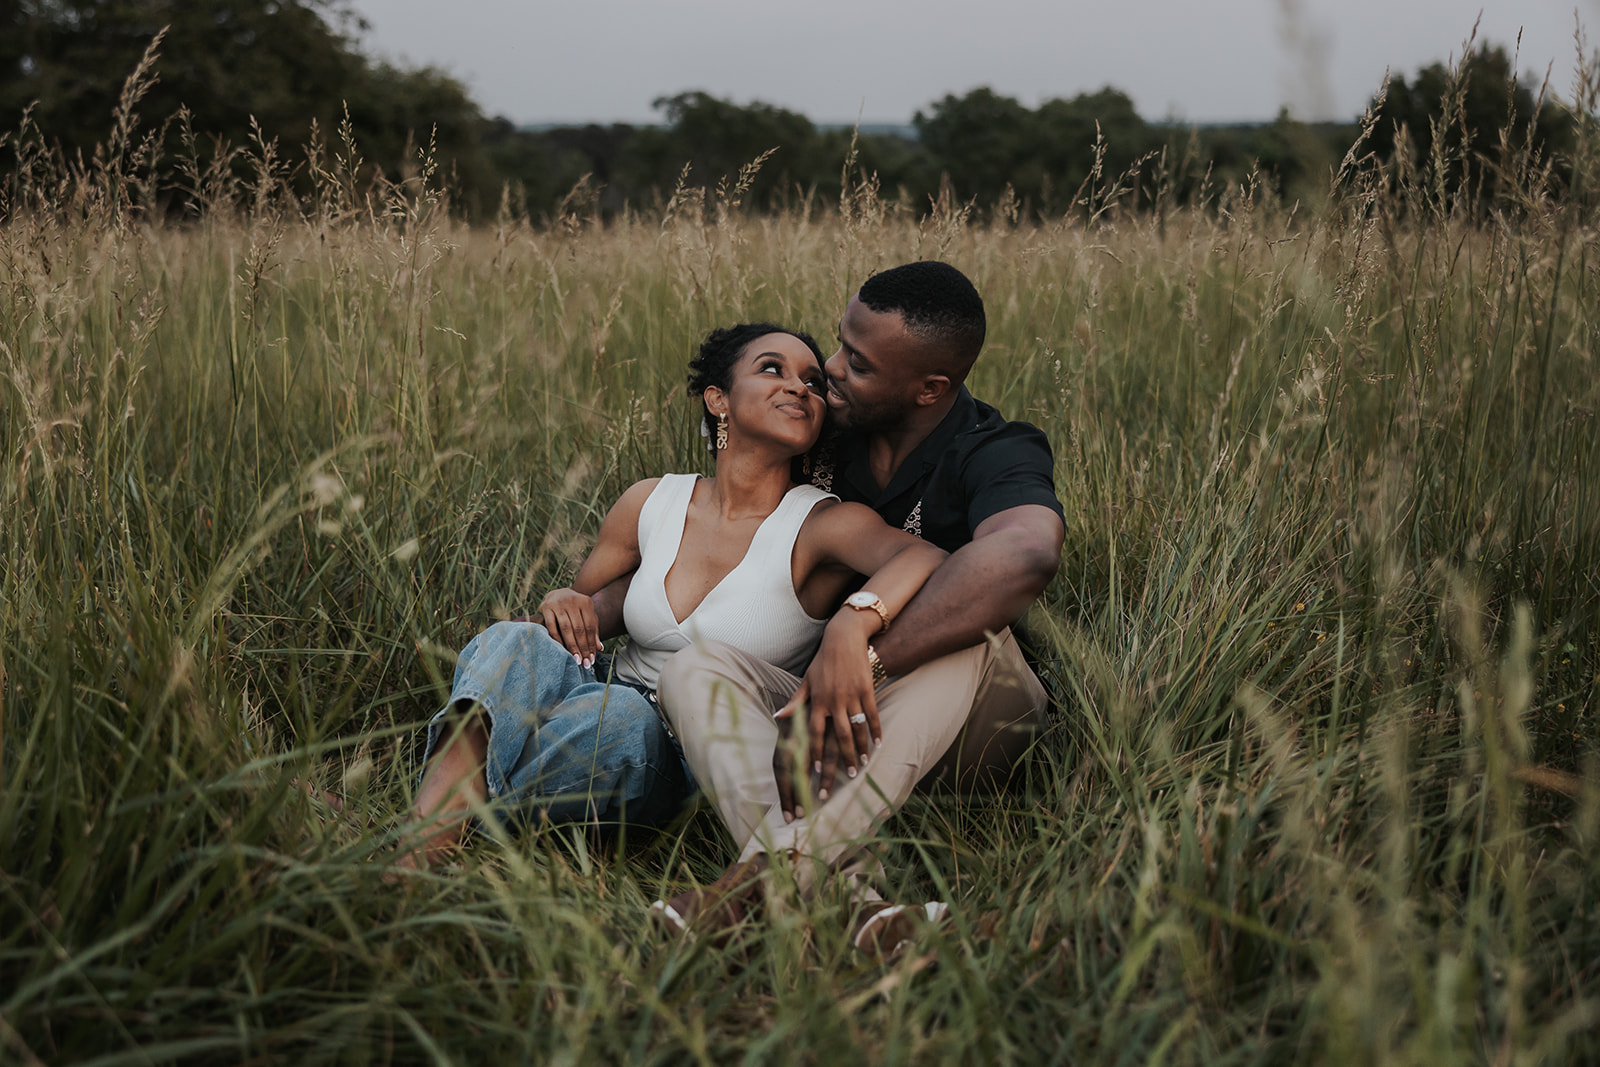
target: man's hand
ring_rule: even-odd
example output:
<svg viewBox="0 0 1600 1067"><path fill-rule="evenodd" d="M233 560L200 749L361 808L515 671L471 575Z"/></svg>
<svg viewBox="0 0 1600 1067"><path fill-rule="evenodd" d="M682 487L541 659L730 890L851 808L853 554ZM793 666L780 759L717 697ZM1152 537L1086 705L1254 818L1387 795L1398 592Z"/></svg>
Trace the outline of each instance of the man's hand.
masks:
<svg viewBox="0 0 1600 1067"><path fill-rule="evenodd" d="M567 587L551 590L541 602L538 611L539 619L553 638L570 651L582 666L590 666L601 648L599 622L592 598Z"/></svg>
<svg viewBox="0 0 1600 1067"><path fill-rule="evenodd" d="M798 783L810 781L810 774L806 768L812 761L808 757L808 734L806 730L794 731L793 726L797 717L802 717L794 708L805 707L803 698L804 686L802 682L802 690L796 693L801 702L797 706L794 701L774 715L780 735L773 756L774 775L780 798L780 806L786 822L791 822L805 813L808 799ZM835 734L830 725L825 731L821 762L825 766L836 765L838 750ZM819 789L817 798L826 800L827 790Z"/></svg>

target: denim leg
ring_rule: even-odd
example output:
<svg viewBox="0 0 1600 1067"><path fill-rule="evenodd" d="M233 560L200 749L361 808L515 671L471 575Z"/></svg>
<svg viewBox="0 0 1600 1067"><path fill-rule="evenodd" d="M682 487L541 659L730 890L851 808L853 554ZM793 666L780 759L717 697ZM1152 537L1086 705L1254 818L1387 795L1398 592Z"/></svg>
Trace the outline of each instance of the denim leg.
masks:
<svg viewBox="0 0 1600 1067"><path fill-rule="evenodd" d="M471 701L490 707L496 706L519 707L530 710L555 706L572 688L594 679L541 624L500 621L476 636L458 656L450 702Z"/></svg>
<svg viewBox="0 0 1600 1067"><path fill-rule="evenodd" d="M491 728L490 763L498 770L500 793L515 800L519 812L538 812L555 822L582 820L640 825L662 825L675 815L690 792L688 778L675 745L648 699L628 686L595 681L579 685L550 710L535 729Z"/></svg>
<svg viewBox="0 0 1600 1067"><path fill-rule="evenodd" d="M540 814L554 821L590 820L659 826L675 815L692 790L685 764L651 703L635 689L597 679L539 624L497 623L476 637L459 656L449 705L429 724L428 755L438 742L447 710L463 702L476 703L485 712L490 734L487 779L490 797L509 802L508 816L524 818Z"/></svg>

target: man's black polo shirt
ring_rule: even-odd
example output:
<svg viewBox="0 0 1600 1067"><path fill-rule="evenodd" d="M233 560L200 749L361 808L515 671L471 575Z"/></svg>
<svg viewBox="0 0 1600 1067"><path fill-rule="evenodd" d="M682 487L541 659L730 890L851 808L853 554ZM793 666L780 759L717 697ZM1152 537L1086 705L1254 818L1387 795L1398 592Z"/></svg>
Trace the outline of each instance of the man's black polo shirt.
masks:
<svg viewBox="0 0 1600 1067"><path fill-rule="evenodd" d="M885 488L879 492L871 471L864 437L844 431L821 447L811 481L848 502L860 502L874 509L889 525L900 527L952 553L971 541L976 527L992 515L1016 506L1038 504L1065 516L1054 490L1052 453L1046 436L1030 423L1006 421L993 407L975 400L963 385L951 410L930 435L906 458Z"/></svg>

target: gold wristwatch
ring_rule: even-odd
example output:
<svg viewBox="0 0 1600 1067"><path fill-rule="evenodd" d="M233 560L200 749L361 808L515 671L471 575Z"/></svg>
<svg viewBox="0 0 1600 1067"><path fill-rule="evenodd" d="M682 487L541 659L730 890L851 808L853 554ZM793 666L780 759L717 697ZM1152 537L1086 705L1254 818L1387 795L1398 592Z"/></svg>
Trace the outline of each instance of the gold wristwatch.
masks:
<svg viewBox="0 0 1600 1067"><path fill-rule="evenodd" d="M886 607L878 595L866 590L862 590L852 594L845 599L845 604L858 611L875 611L881 619L881 625L879 633L886 631L890 624L890 617Z"/></svg>
<svg viewBox="0 0 1600 1067"><path fill-rule="evenodd" d="M887 679L886 669L872 645L868 644L866 650L867 657L871 672L874 689L882 686Z"/></svg>

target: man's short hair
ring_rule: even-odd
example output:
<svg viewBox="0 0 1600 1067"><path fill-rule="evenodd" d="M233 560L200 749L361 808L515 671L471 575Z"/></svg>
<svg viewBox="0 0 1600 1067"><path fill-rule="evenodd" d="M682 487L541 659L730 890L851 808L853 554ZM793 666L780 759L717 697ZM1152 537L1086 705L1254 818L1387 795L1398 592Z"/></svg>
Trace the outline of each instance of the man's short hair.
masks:
<svg viewBox="0 0 1600 1067"><path fill-rule="evenodd" d="M898 266L869 277L859 290L859 301L874 312L900 312L909 332L939 351L940 368L957 381L963 379L981 350L986 335L986 318L982 299L969 279L955 267L939 261L920 261Z"/></svg>

